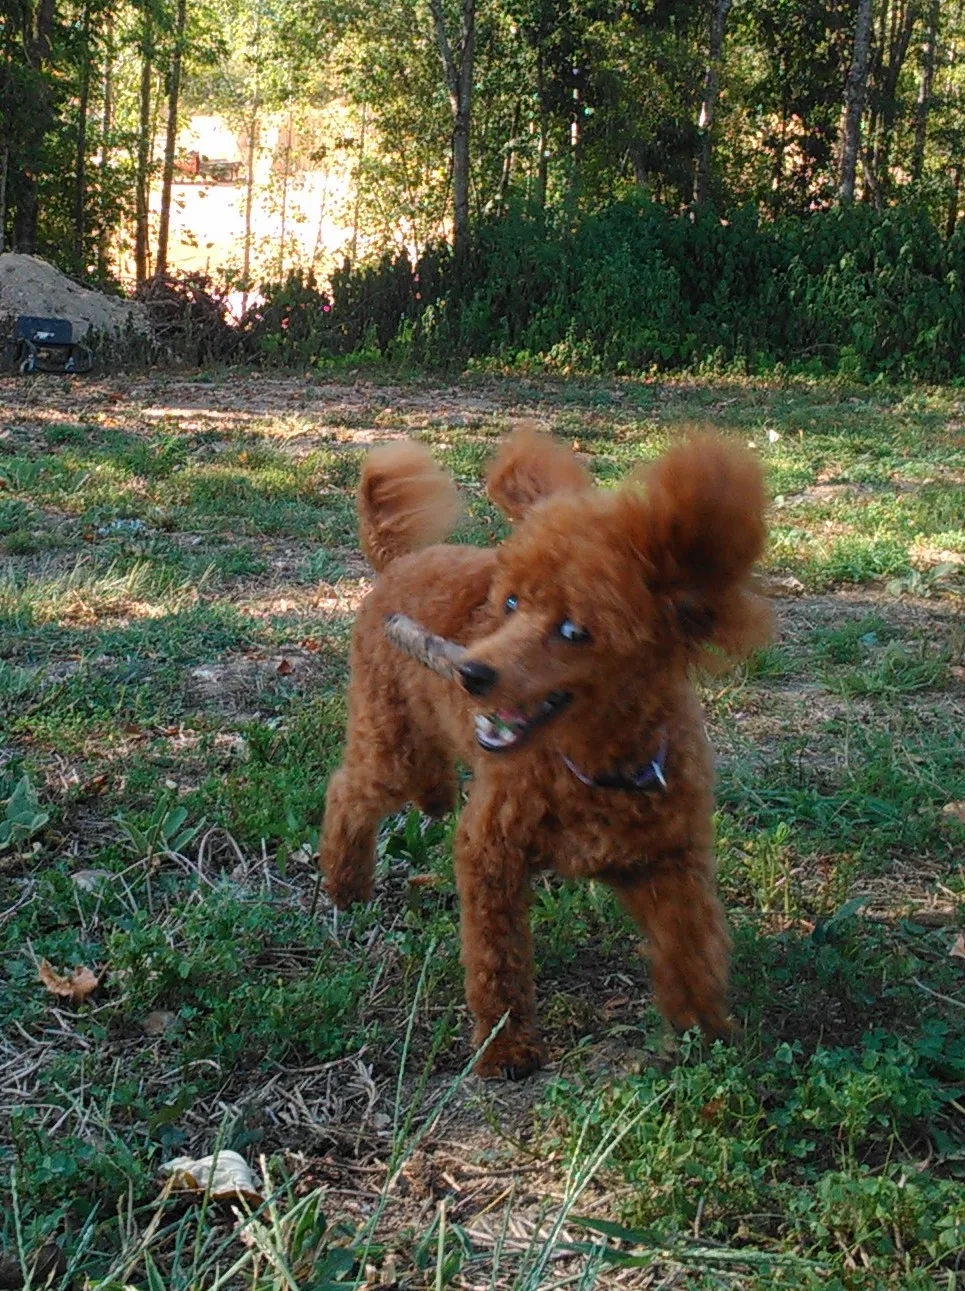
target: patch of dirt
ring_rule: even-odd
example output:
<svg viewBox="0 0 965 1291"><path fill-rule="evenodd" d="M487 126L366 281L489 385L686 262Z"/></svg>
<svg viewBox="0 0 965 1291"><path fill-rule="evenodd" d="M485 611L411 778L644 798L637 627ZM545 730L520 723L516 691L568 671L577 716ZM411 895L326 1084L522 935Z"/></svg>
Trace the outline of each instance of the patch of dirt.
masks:
<svg viewBox="0 0 965 1291"><path fill-rule="evenodd" d="M211 709L230 715L251 714L263 706L263 700L281 687L303 690L322 677L332 666L329 651L319 648L323 643L318 643L315 649L290 647L267 657L235 656L192 668L187 675L185 687L187 703L192 707Z"/></svg>
<svg viewBox="0 0 965 1291"><path fill-rule="evenodd" d="M150 330L147 313L143 305L82 287L40 257L10 252L0 255L0 316L12 319L23 314L71 320L74 341L83 341L91 330L106 335L117 335L130 329L146 336Z"/></svg>

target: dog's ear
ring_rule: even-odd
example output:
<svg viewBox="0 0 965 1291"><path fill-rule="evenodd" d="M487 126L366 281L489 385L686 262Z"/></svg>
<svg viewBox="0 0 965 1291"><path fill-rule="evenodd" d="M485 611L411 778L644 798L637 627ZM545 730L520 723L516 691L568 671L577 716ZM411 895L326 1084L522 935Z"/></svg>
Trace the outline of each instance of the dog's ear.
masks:
<svg viewBox="0 0 965 1291"><path fill-rule="evenodd" d="M674 448L638 475L645 488L645 500L637 502L633 541L645 560L647 581L652 591L667 600L676 630L691 643L715 647L734 657L764 642L770 637L770 608L754 590L752 571L764 548L766 537L764 480L760 466L753 454L710 435L699 435Z"/></svg>
<svg viewBox="0 0 965 1291"><path fill-rule="evenodd" d="M512 521L520 520L533 504L554 493L565 490L574 491L589 488L591 484L589 474L573 453L547 435L539 433L532 425L523 424L500 448L487 476L487 493L492 502Z"/></svg>

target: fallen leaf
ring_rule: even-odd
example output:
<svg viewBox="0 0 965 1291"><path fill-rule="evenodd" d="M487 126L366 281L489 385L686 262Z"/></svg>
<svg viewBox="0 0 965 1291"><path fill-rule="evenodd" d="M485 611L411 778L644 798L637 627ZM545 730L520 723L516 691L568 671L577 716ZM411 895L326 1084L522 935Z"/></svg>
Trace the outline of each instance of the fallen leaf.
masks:
<svg viewBox="0 0 965 1291"><path fill-rule="evenodd" d="M276 670L278 675L285 676L291 674L294 670L294 666L290 660L283 658L278 665Z"/></svg>
<svg viewBox="0 0 965 1291"><path fill-rule="evenodd" d="M955 958L965 960L965 933L961 933L956 939L949 951L949 956Z"/></svg>
<svg viewBox="0 0 965 1291"><path fill-rule="evenodd" d="M173 1190L200 1193L208 1192L212 1198L221 1199L243 1197L249 1204L260 1205L264 1199L259 1189L259 1182L242 1156L234 1151L224 1150L216 1154L197 1159L186 1157L177 1158L161 1166L162 1173L169 1175Z"/></svg>
<svg viewBox="0 0 965 1291"><path fill-rule="evenodd" d="M0 1253L0 1291L18 1291L26 1285L33 1287L42 1287L58 1283L66 1271L67 1263L64 1253L54 1242L48 1242L37 1251L28 1262L28 1276L29 1282L25 1284L23 1271L19 1257L11 1253Z"/></svg>
<svg viewBox="0 0 965 1291"><path fill-rule="evenodd" d="M46 959L41 959L38 971L39 979L52 994L69 999L75 1004L83 1002L98 986L101 979L91 969L81 966L75 967L70 978L56 974Z"/></svg>
<svg viewBox="0 0 965 1291"><path fill-rule="evenodd" d="M154 1037L164 1035L167 1031L177 1020L177 1015L171 1012L163 1010L159 1010L150 1013L143 1019L142 1029L146 1035Z"/></svg>
<svg viewBox="0 0 965 1291"><path fill-rule="evenodd" d="M92 892L99 892L113 878L112 874L106 870L96 869L82 869L72 874L72 883L83 891Z"/></svg>
<svg viewBox="0 0 965 1291"><path fill-rule="evenodd" d="M410 876L408 879L408 885L413 888L432 887L440 887L444 882L443 876L432 873L425 873Z"/></svg>
<svg viewBox="0 0 965 1291"><path fill-rule="evenodd" d="M959 823L965 824L965 801L947 803L942 810L942 815Z"/></svg>
<svg viewBox="0 0 965 1291"><path fill-rule="evenodd" d="M958 681L965 683L965 666L954 665L949 668L950 675Z"/></svg>

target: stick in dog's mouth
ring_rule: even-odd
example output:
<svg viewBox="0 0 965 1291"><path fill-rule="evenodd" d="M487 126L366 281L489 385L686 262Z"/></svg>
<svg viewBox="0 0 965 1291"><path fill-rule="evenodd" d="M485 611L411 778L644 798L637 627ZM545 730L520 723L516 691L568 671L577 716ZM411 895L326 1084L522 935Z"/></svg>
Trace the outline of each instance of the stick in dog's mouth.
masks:
<svg viewBox="0 0 965 1291"><path fill-rule="evenodd" d="M387 639L397 648L445 679L461 683L459 668L469 654L465 648L429 631L413 620L403 614L395 613L386 618L384 629Z"/></svg>

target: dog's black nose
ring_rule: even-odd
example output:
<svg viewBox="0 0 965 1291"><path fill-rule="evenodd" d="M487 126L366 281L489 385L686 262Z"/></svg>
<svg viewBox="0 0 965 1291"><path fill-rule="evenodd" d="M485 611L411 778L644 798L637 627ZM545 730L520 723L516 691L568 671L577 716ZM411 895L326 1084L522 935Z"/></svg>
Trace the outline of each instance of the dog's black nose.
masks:
<svg viewBox="0 0 965 1291"><path fill-rule="evenodd" d="M469 694L478 697L487 693L493 686L498 678L495 670L485 663L470 660L460 665L459 670L463 686Z"/></svg>

